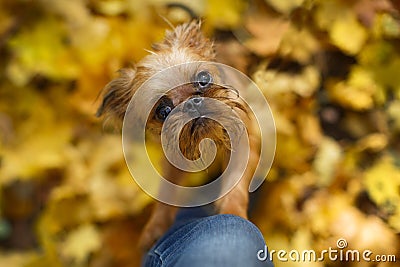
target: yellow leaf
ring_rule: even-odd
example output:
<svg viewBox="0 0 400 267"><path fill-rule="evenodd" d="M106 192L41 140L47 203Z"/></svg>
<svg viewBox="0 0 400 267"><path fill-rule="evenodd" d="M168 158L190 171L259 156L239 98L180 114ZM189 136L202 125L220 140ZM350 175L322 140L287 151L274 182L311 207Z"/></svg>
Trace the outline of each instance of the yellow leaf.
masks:
<svg viewBox="0 0 400 267"><path fill-rule="evenodd" d="M8 41L8 46L14 51L15 56L7 70L8 77L16 84L21 85L25 85L29 78L36 74L41 74L56 79L61 79L66 78L71 79L77 76L79 68L65 42L66 32L62 23L54 19L43 19L31 28L20 32Z"/></svg>
<svg viewBox="0 0 400 267"><path fill-rule="evenodd" d="M116 0L110 0L106 1L96 1L95 3L98 11L103 14L110 16L114 16L122 14L125 10L127 5L126 1Z"/></svg>
<svg viewBox="0 0 400 267"><path fill-rule="evenodd" d="M318 3L317 8L314 14L315 18L315 24L320 28L326 30L330 29L335 21L339 19L343 16L348 14L352 12L350 10L349 8L345 3L344 1L324 0L319 0Z"/></svg>
<svg viewBox="0 0 400 267"><path fill-rule="evenodd" d="M390 104L388 108L388 114L393 124L393 130L400 131L400 100L396 100L391 103Z"/></svg>
<svg viewBox="0 0 400 267"><path fill-rule="evenodd" d="M388 143L388 138L385 134L377 133L373 133L375 134L370 134L367 136L358 141L357 146L360 151L367 150L377 153L376 152L382 151L387 145Z"/></svg>
<svg viewBox="0 0 400 267"><path fill-rule="evenodd" d="M310 60L312 60L314 56L318 51L320 45L316 37L308 30L304 28L300 29L294 25L290 25L282 38L279 49L279 53L290 58L295 59L304 64L309 65ZM298 41L301 40L301 42Z"/></svg>
<svg viewBox="0 0 400 267"><path fill-rule="evenodd" d="M372 200L379 206L387 212L391 213L400 206L400 195L399 191L400 183L400 169L394 165L394 158L387 156L384 157L372 167L365 172L364 180L365 186Z"/></svg>
<svg viewBox="0 0 400 267"><path fill-rule="evenodd" d="M372 108L374 104L374 98L376 93L381 89L376 83L369 71L360 67L354 67L351 71L349 79L346 81L341 81L334 83L328 84L329 94L332 99L345 107L351 108L355 110L364 110Z"/></svg>
<svg viewBox="0 0 400 267"><path fill-rule="evenodd" d="M242 17L242 13L246 5L245 1L239 0L206 0L206 9L205 11L206 23L213 26L213 28L231 29L237 26L240 22Z"/></svg>
<svg viewBox="0 0 400 267"><path fill-rule="evenodd" d="M280 97L284 93L293 92L303 97L308 97L312 95L316 90L319 86L320 80L319 74L316 68L312 66L309 66L304 68L302 72L298 75L294 75L289 73L282 73L275 70L261 70L257 71L254 75L255 82L260 86L260 88L266 96L276 97Z"/></svg>
<svg viewBox="0 0 400 267"><path fill-rule="evenodd" d="M313 114L306 113L299 114L297 123L302 139L307 143L313 145L319 145L323 139L323 136L318 117Z"/></svg>
<svg viewBox="0 0 400 267"><path fill-rule="evenodd" d="M293 122L291 122L289 118L287 118L283 112L281 112L275 111L277 112L273 112L274 116L275 126L278 134L279 133L285 135L292 135L296 133L295 126Z"/></svg>
<svg viewBox="0 0 400 267"><path fill-rule="evenodd" d="M65 124L61 124L54 128L48 127L41 130L37 131L35 135L30 136L17 146L12 149L7 149L4 153L3 159L4 163L4 167L0 169L0 184L10 182L14 179L28 179L38 175L42 170L62 167L65 163L65 156L63 153L63 149L67 146L71 136L71 130L69 126Z"/></svg>
<svg viewBox="0 0 400 267"><path fill-rule="evenodd" d="M265 0L265 1L279 12L284 14L286 15L290 14L290 12L296 8L300 7L303 4L304 0L284 0L286 1L278 0Z"/></svg>
<svg viewBox="0 0 400 267"><path fill-rule="evenodd" d="M61 250L62 256L73 261L78 264L86 263L90 255L90 254L98 250L101 246L101 238L100 234L94 225L89 224L87 225L83 225L69 233L66 239L62 245Z"/></svg>
<svg viewBox="0 0 400 267"><path fill-rule="evenodd" d="M31 251L23 252L13 252L9 251L9 252L0 251L0 266L8 266L12 267L13 266L25 266L34 255L35 254Z"/></svg>
<svg viewBox="0 0 400 267"><path fill-rule="evenodd" d="M283 168L297 171L298 172L303 172L309 168L309 159L313 152L313 148L308 145L303 144L299 138L295 135L291 136L285 136L281 134L278 134L277 139L277 146L275 158L275 162L279 163Z"/></svg>
<svg viewBox="0 0 400 267"><path fill-rule="evenodd" d="M396 38L400 37L400 22L397 20L391 15L387 13L383 13L376 16L373 30L376 37L383 37Z"/></svg>
<svg viewBox="0 0 400 267"><path fill-rule="evenodd" d="M345 52L349 54L354 55L358 53L361 49L365 43L368 37L367 31L358 21L354 14L350 13L339 18L335 20L329 33L331 38L332 42L340 48Z"/></svg>
<svg viewBox="0 0 400 267"><path fill-rule="evenodd" d="M380 40L378 41L372 42L367 44L357 56L359 62L363 65L371 66L382 65L386 63L391 60L392 57L395 52L393 45L390 43L384 40Z"/></svg>
<svg viewBox="0 0 400 267"><path fill-rule="evenodd" d="M330 184L334 176L336 171L337 171L338 165L342 157L342 150L340 146L337 142L332 139L325 137L322 141L318 148L318 151L315 157L314 161L313 166L319 178L318 183L323 186L326 186Z"/></svg>
<svg viewBox="0 0 400 267"><path fill-rule="evenodd" d="M265 56L273 54L277 51L283 37L287 31L289 27L289 22L279 17L276 18L271 16L267 16L263 14L256 16L250 16L247 20L247 29L252 36L249 40L244 40L244 44L251 50L259 55ZM236 33L240 38L242 34L243 35L240 31L236 31ZM265 34L267 32L270 34Z"/></svg>
<svg viewBox="0 0 400 267"><path fill-rule="evenodd" d="M396 229L397 234L400 233L400 205L398 205L394 215L390 216L388 220L389 225L395 229Z"/></svg>
<svg viewBox="0 0 400 267"><path fill-rule="evenodd" d="M331 193L326 190L322 190L317 193L313 198L307 201L304 205L304 216L307 218L313 218L311 219L307 219L311 231L325 237L329 236L331 232L335 230L335 228L331 229L333 220L337 219L338 216L345 213L346 210L351 209L350 201L349 197L345 194L341 193ZM354 234L357 228L354 227L345 229L348 234ZM347 234L345 233L342 231L343 234Z"/></svg>

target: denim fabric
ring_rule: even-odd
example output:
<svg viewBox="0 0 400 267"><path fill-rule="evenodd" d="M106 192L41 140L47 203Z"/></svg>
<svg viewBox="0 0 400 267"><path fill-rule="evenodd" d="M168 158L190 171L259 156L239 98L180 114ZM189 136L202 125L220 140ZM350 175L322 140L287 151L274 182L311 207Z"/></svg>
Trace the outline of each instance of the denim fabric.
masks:
<svg viewBox="0 0 400 267"><path fill-rule="evenodd" d="M259 260L257 256L258 251L265 248L265 243L262 234L256 226L247 220L237 216L225 214L221 215L210 215L211 211L210 206L198 208L187 208L181 209L172 228L167 232L147 254L144 258L142 266L149 267L157 267L161 266L166 267L172 266L181 267L198 267L202 266L212 267L227 266L232 267L273 266L272 262Z"/></svg>

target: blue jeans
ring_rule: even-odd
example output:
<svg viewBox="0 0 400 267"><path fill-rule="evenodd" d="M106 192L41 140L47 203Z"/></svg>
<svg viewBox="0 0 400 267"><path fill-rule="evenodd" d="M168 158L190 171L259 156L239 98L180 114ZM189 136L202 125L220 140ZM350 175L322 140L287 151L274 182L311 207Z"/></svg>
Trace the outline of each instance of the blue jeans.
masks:
<svg viewBox="0 0 400 267"><path fill-rule="evenodd" d="M178 212L175 223L172 227L153 247L145 256L143 260L142 266L149 267L200 267L235 266L242 267L265 266L273 267L272 262L266 259L258 260L259 251L266 248L265 242L261 233L257 227L249 221L237 216L225 214L223 215L210 215L210 205L205 207L189 208L183 208Z"/></svg>

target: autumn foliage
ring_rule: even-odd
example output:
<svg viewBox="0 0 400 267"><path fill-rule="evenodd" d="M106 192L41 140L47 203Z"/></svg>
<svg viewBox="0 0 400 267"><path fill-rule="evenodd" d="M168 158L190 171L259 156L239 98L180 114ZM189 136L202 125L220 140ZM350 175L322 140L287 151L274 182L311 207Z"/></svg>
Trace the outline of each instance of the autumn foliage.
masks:
<svg viewBox="0 0 400 267"><path fill-rule="evenodd" d="M375 254L394 255L400 262L400 22L399 3L395 0L261 0L257 1L229 0L174 1L162 0L139 1L133 0L0 0L0 266L42 267L47 266L137 266L140 260L136 246L137 238L149 214L152 199L140 190L130 175L123 158L120 133L105 127L95 115L99 92L121 67L128 66L146 55L154 42L159 41L170 25L189 20L190 15L185 6L204 19L203 26L205 34L215 39L220 62L228 64L246 73L262 90L272 109L277 129L277 149L274 163L265 183L255 194L250 218L262 231L271 250L313 249L319 251L335 246L338 238L345 238L349 249L370 250ZM334 262L327 260L318 262L274 262L277 266L398 266L390 262Z"/></svg>

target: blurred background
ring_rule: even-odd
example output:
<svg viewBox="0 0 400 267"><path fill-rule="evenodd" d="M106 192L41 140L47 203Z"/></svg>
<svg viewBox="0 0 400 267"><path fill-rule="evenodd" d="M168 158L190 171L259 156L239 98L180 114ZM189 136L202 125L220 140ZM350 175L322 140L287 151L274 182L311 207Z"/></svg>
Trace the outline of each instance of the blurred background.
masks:
<svg viewBox="0 0 400 267"><path fill-rule="evenodd" d="M251 219L263 232L270 250L313 249L317 251L336 247L338 238L346 239L348 249L371 250L374 254L395 255L399 263L400 229L400 5L397 0L201 0L197 1L175 0L0 0L0 266L13 267L74 266L109 267L139 266L139 256L136 246L138 236L151 211L152 200L139 189L129 174L123 158L120 132L107 129L95 115L101 89L115 76L118 69L131 65L145 56L152 43L161 40L169 26L166 20L175 25L190 20L191 14L204 18L203 28L206 35L216 40L219 61L239 69L252 78L263 92L272 109L277 129L277 148L275 161L267 179L255 195L256 201L251 210ZM389 262L332 262L327 258L325 262L275 262L276 266L399 266Z"/></svg>

